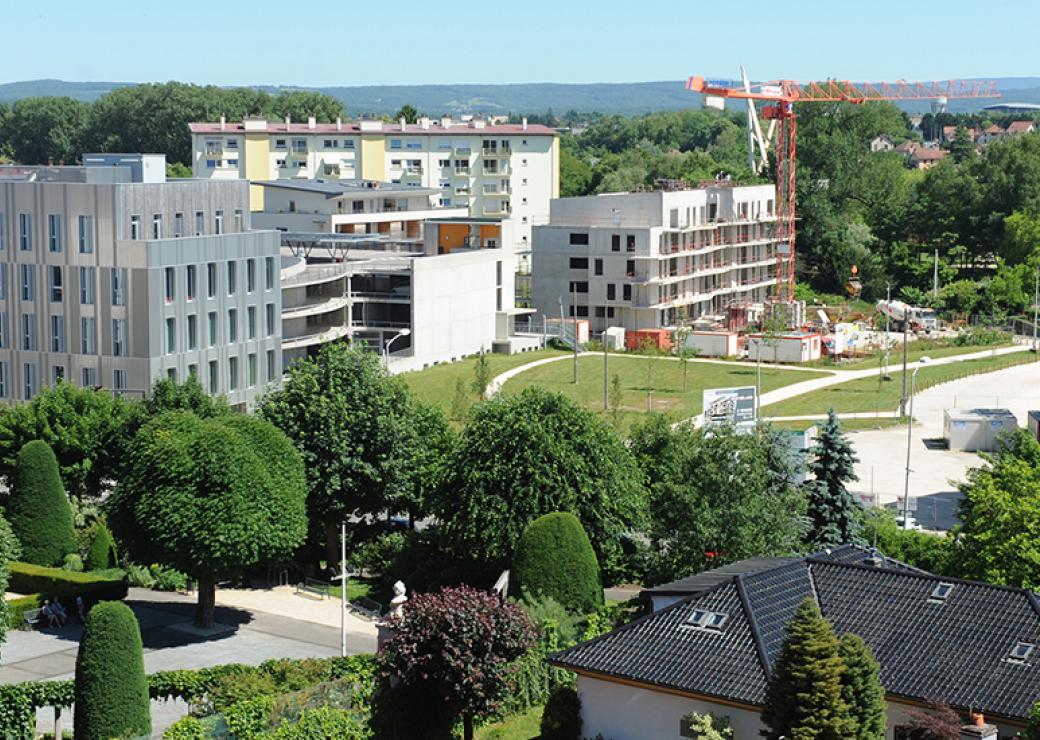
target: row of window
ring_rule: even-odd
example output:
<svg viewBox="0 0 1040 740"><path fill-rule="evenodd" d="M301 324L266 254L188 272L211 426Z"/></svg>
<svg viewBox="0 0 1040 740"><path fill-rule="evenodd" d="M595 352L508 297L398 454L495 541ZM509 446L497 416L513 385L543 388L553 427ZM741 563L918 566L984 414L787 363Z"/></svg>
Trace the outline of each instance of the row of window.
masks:
<svg viewBox="0 0 1040 740"><path fill-rule="evenodd" d="M179 278L177 274L180 268L170 266L164 269L164 291L166 304L172 303L177 299ZM184 278L185 298L188 302L195 300L198 294L198 265L187 265L184 269ZM217 297L219 290L218 263L211 262L206 264L206 298ZM225 271L227 295L234 296L238 289L239 266L237 262L227 261ZM257 259L250 258L245 261L245 287L247 295L255 292L257 284ZM274 290L276 283L275 257L265 257L264 262L264 282L265 290Z"/></svg>
<svg viewBox="0 0 1040 740"><path fill-rule="evenodd" d="M184 350L189 351L197 349L199 345L198 315L189 314L186 319ZM170 354L178 352L178 323L176 317L170 317L165 320L165 353ZM227 311L226 330L226 343L233 343L239 340L240 319L238 309L232 308ZM207 325L206 346L213 347L220 343L218 313L210 310L206 316ZM245 323L245 339L255 340L258 334L257 313L255 305L246 308ZM276 322L280 320L275 310L275 304L269 302L265 307L265 336L274 336L277 327Z"/></svg>
<svg viewBox="0 0 1040 740"><path fill-rule="evenodd" d="M36 264L18 264L18 294L22 301L36 301ZM62 303L64 299L64 267L59 265L42 266L47 274L47 293L49 301L53 303ZM111 305L116 306L125 306L127 299L127 268L106 268L110 270L111 294ZM80 303L84 305L91 305L95 303L95 294L96 268L92 266L80 266L79 271ZM7 300L7 277L8 263L0 263L0 300Z"/></svg>
<svg viewBox="0 0 1040 740"><path fill-rule="evenodd" d="M589 318L589 306L585 305L570 305L568 313L569 317L585 318ZM596 318L604 318L611 319L615 318L615 307L611 306L596 306L594 309L594 314Z"/></svg>
<svg viewBox="0 0 1040 740"><path fill-rule="evenodd" d="M60 253L64 251L66 241L62 214L48 214L47 219L47 248L50 253ZM81 254L93 253L95 241L94 218L89 215L78 215L76 219L77 228L76 243ZM18 213L17 234L18 247L20 251L31 252L34 247L33 213ZM6 249L6 219L4 213L0 213L0 249Z"/></svg>
<svg viewBox="0 0 1040 740"><path fill-rule="evenodd" d="M38 351L38 346L36 314L23 312L20 317L20 348L24 351ZM80 354L97 354L97 317L81 317L80 322ZM50 340L48 351L62 353L67 352L65 316L56 314L50 317ZM117 356L128 356L128 326L127 319L112 319L111 354ZM7 312L0 312L0 349L11 349L11 344L8 316Z"/></svg>
<svg viewBox="0 0 1040 740"><path fill-rule="evenodd" d="M585 246L589 245L589 232L571 232L569 235L569 244L573 246ZM636 238L634 234L625 234L625 246L627 252L635 252L636 244ZM611 252L621 252L621 234L611 234Z"/></svg>
<svg viewBox="0 0 1040 740"><path fill-rule="evenodd" d="M151 239L164 239L163 214L153 214L151 224ZM130 219L130 240L138 240L142 238L142 217L138 214L131 214ZM178 238L186 236L184 212L175 212L174 217L173 237ZM194 236L204 235L205 225L205 211L196 211L194 215ZM213 234L219 235L224 233L224 209L216 209L214 213ZM242 209L234 209L234 229L235 233L244 231L244 215Z"/></svg>

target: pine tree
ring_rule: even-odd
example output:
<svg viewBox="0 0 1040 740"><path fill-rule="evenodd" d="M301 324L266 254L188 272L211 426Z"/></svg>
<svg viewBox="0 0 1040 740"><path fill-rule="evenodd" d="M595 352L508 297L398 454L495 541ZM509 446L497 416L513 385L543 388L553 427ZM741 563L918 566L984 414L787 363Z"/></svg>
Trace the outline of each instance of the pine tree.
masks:
<svg viewBox="0 0 1040 740"><path fill-rule="evenodd" d="M861 507L846 487L847 482L859 480L854 471L854 465L858 460L848 439L843 433L835 411L831 409L824 424L817 442L810 451L811 459L807 469L814 477L805 484L808 500L808 513L810 524L806 541L811 548L831 547L859 540L860 522L858 515Z"/></svg>
<svg viewBox="0 0 1040 740"><path fill-rule="evenodd" d="M761 719L768 729L762 733L769 740L785 737L789 740L841 740L850 737L851 722L848 707L842 696L842 683L845 666L841 656L839 642L830 624L820 614L814 601L806 599L788 624L782 649L773 667Z"/></svg>
<svg viewBox="0 0 1040 740"><path fill-rule="evenodd" d="M842 695L856 728L847 735L852 740L884 740L886 732L886 716L885 691L880 682L878 664L866 643L856 635L847 632L840 640L840 652L845 664L845 673L842 680L843 686Z"/></svg>

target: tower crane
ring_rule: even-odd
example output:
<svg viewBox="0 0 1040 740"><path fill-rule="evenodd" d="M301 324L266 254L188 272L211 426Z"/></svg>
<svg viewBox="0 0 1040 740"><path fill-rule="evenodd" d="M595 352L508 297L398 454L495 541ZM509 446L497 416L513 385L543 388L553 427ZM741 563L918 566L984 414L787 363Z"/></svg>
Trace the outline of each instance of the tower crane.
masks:
<svg viewBox="0 0 1040 740"><path fill-rule="evenodd" d="M770 122L770 129L777 128L776 159L777 165L776 202L779 248L777 252L777 300L787 302L793 301L795 249L796 197L796 120L795 103L826 102L848 102L856 104L873 101L974 99L1001 97L994 82L955 80L936 82L853 82L833 80L804 83L787 80L750 84L743 70L740 84L725 80L712 80L697 76L690 77L685 85L688 90L709 96L749 101L749 120L755 128L759 141L763 140L757 118L751 109L757 101L763 101L762 118Z"/></svg>

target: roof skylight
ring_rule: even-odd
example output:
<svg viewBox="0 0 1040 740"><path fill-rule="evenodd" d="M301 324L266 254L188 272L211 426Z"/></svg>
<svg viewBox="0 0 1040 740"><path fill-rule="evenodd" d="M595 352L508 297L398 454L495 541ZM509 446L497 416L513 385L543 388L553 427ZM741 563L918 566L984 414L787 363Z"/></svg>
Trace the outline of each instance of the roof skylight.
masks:
<svg viewBox="0 0 1040 740"><path fill-rule="evenodd" d="M719 631L728 619L728 614L720 612L712 612L700 609L695 609L685 621L686 626L707 630Z"/></svg>
<svg viewBox="0 0 1040 740"><path fill-rule="evenodd" d="M1008 657L1009 662L1023 663L1027 661L1035 649L1035 645L1031 643L1021 642L1017 642L1011 651Z"/></svg>
<svg viewBox="0 0 1040 740"><path fill-rule="evenodd" d="M931 593L930 600L938 602L943 602L947 599L953 588L954 584L946 582L940 582Z"/></svg>

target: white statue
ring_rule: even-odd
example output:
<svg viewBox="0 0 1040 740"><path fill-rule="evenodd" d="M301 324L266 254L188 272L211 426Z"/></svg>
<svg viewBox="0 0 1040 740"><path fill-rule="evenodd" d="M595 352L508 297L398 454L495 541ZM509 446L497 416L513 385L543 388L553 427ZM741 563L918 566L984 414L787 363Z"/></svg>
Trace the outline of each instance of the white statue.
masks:
<svg viewBox="0 0 1040 740"><path fill-rule="evenodd" d="M393 586L394 595L390 602L390 617L402 617L404 605L408 600L405 584L399 580Z"/></svg>

